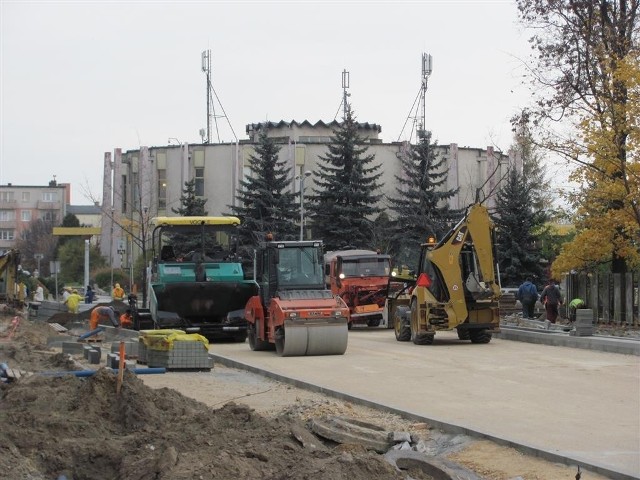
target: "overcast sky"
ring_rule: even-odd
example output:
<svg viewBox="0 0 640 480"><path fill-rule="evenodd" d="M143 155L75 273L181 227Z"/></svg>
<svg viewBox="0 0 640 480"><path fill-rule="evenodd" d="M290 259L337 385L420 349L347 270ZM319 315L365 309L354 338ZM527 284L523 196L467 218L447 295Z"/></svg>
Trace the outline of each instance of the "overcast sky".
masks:
<svg viewBox="0 0 640 480"><path fill-rule="evenodd" d="M482 148L492 145L506 152L511 144L510 117L529 102L522 63L529 53L527 36L518 23L515 3L511 0L376 1L188 2L38 2L1 0L1 119L0 184L47 184L51 179L72 184L72 204L87 204L86 190L101 198L104 151L166 145L170 137L189 143L202 142L198 131L206 126L206 82L201 67L201 53L210 48L212 55L213 87L239 139L246 139L246 124L264 121L331 121L336 117L342 97L341 74L344 69L350 72L350 101L358 121L380 124L384 143L398 140L421 85L421 53L430 53L434 60L426 98L426 126L439 143ZM218 118L221 140L234 140L226 120Z"/></svg>

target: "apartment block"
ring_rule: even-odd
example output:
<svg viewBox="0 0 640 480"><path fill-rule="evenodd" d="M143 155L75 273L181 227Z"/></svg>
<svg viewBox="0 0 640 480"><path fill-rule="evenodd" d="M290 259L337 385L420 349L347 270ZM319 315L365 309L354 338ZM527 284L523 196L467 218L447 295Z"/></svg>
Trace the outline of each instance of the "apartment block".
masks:
<svg viewBox="0 0 640 480"><path fill-rule="evenodd" d="M10 183L6 185L0 185L0 251L4 252L14 247L22 231L27 228L32 221L39 219L50 223L54 227L59 225L66 214L71 196L71 188L70 184L56 182L56 180L51 180L47 186L29 185L14 185Z"/></svg>

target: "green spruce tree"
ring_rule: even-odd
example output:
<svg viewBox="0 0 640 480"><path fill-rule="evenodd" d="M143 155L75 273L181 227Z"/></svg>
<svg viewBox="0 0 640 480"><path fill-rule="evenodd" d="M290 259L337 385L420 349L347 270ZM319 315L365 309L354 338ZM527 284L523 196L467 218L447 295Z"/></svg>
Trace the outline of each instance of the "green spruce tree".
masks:
<svg viewBox="0 0 640 480"><path fill-rule="evenodd" d="M416 268L419 254L420 244L425 242L428 236L434 235L439 240L463 214L459 211L450 209L447 201L457 193L457 189L449 190L445 189L448 173L446 159L437 155L435 143L431 143L431 131L426 131L419 137L419 144L411 146L408 154L400 156L401 174L395 176L398 185L396 188L397 196L389 199L389 207L396 215L393 228L393 250L397 263Z"/></svg>
<svg viewBox="0 0 640 480"><path fill-rule="evenodd" d="M184 188L180 200L181 204L179 208L172 208L173 213L175 213L181 216L207 216L208 212L205 210L205 206L207 199L197 197L195 193L195 179L184 182Z"/></svg>
<svg viewBox="0 0 640 480"><path fill-rule="evenodd" d="M309 204L308 209L313 220L313 237L324 241L326 250L335 250L349 245L364 248L377 248L373 243L373 218L380 214L381 210L377 205L382 195L376 193L380 187L379 179L382 174L380 164L373 164L376 155L367 155L367 148L358 133L358 124L351 109L348 105L344 120L334 132L333 143L328 146L328 153L324 156L319 157L319 169L315 171L313 194L309 196Z"/></svg>
<svg viewBox="0 0 640 480"><path fill-rule="evenodd" d="M299 208L295 200L295 194L291 192L291 169L286 159L279 159L278 153L280 149L264 131L259 137L259 142L256 148L256 154L251 156L249 160L250 175L241 181L237 196L240 206L228 206L233 214L241 218L240 234L242 242L245 246L255 245L264 238L267 233L272 233L277 240L291 240L296 238L297 228L295 222L299 214Z"/></svg>
<svg viewBox="0 0 640 480"><path fill-rule="evenodd" d="M498 248L498 260L502 286L518 286L529 276L539 285L545 283L546 277L543 267L541 239L550 234L546 225L549 216L545 212L550 205L545 194L548 190L549 186L541 166L541 159L526 123L522 122L515 126L514 144L511 151L522 160L522 171L514 165L510 168L508 176L497 194L495 214ZM547 263L553 259L546 259Z"/></svg>

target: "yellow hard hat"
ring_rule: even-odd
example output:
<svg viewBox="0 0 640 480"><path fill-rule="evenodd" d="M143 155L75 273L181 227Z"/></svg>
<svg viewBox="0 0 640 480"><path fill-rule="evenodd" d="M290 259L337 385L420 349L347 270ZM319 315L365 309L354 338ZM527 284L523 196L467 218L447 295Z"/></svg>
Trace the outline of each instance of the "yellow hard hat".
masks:
<svg viewBox="0 0 640 480"><path fill-rule="evenodd" d="M115 286L115 288L120 288L120 284L118 283L116 283Z"/></svg>
<svg viewBox="0 0 640 480"><path fill-rule="evenodd" d="M77 289L74 289L72 293L77 294L78 293Z"/></svg>

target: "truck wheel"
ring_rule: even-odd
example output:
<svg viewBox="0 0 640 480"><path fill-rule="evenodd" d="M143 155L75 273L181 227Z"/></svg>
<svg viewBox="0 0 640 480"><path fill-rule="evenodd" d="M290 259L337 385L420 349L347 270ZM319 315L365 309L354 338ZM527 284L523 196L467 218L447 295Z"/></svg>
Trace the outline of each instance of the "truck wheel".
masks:
<svg viewBox="0 0 640 480"><path fill-rule="evenodd" d="M248 334L246 331L244 331L233 336L233 342L238 343L244 343L247 338Z"/></svg>
<svg viewBox="0 0 640 480"><path fill-rule="evenodd" d="M471 343L478 344L486 344L491 341L492 335L487 329L475 329L473 330L469 330L469 332Z"/></svg>
<svg viewBox="0 0 640 480"><path fill-rule="evenodd" d="M465 328L457 328L457 334L459 339L462 340L470 340L470 333L469 329Z"/></svg>
<svg viewBox="0 0 640 480"><path fill-rule="evenodd" d="M367 321L367 326L370 327L378 327L380 324L380 318L376 318Z"/></svg>
<svg viewBox="0 0 640 480"><path fill-rule="evenodd" d="M431 345L433 342L435 334L431 333L419 332L418 329L418 312L417 299L414 298L411 303L411 309L410 316L411 320L410 325L410 337L412 342L417 345Z"/></svg>
<svg viewBox="0 0 640 480"><path fill-rule="evenodd" d="M404 342L411 340L410 311L410 309L406 306L397 306L392 322L396 339L397 341Z"/></svg>

